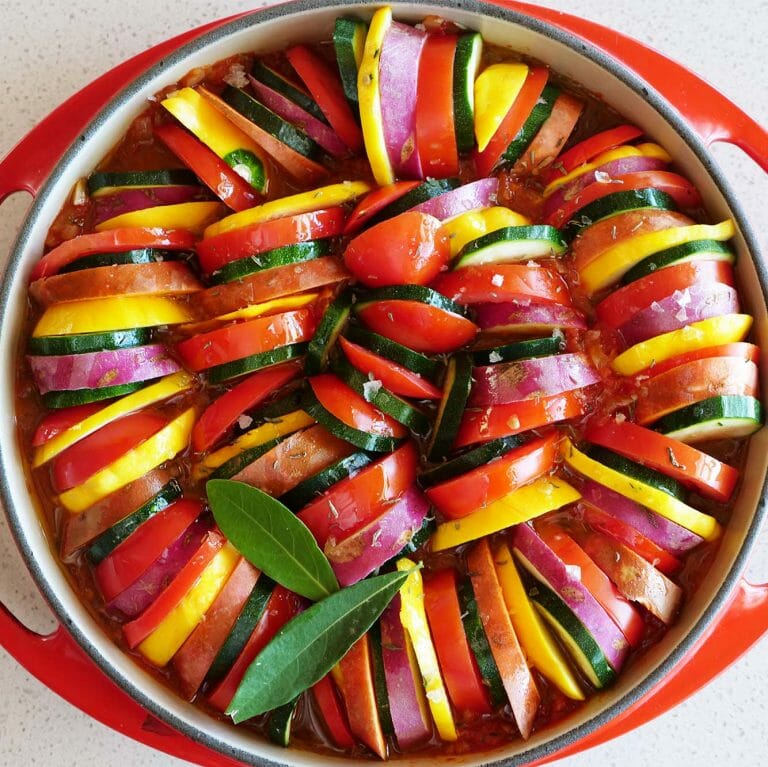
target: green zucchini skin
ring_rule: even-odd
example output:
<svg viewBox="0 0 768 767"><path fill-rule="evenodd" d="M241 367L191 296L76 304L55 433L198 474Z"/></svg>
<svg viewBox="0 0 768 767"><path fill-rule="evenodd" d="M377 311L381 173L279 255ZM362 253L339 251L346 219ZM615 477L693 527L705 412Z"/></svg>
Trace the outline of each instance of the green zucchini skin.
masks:
<svg viewBox="0 0 768 767"><path fill-rule="evenodd" d="M753 397L738 395L713 397L675 411L661 418L651 426L654 430L687 443L694 443L709 439L736 438L748 436L760 429L764 421L764 412L761 402Z"/></svg>
<svg viewBox="0 0 768 767"><path fill-rule="evenodd" d="M455 268L493 264L512 263L542 257L556 257L564 254L568 246L557 228L549 225L531 225L525 226L507 227L488 233L468 243L455 258Z"/></svg>
<svg viewBox="0 0 768 767"><path fill-rule="evenodd" d="M328 124L326 117L312 97L289 81L276 71L266 65L261 60L256 60L253 65L252 72L255 79L261 82L291 101L322 122Z"/></svg>
<svg viewBox="0 0 768 767"><path fill-rule="evenodd" d="M92 173L87 180L88 193L92 196L99 196L107 194L114 190L127 187L142 188L164 186L195 186L201 184L196 176L190 169L175 169L143 171L103 172Z"/></svg>
<svg viewBox="0 0 768 767"><path fill-rule="evenodd" d="M354 308L358 311L373 302L393 300L412 301L426 304L450 313L465 317L467 313L466 308L434 290L430 288L418 285L399 285L380 288L360 293Z"/></svg>
<svg viewBox="0 0 768 767"><path fill-rule="evenodd" d="M460 180L456 178L447 178L445 179L427 179L421 184L395 200L370 219L368 226L373 226L402 213L433 198L458 188L461 184Z"/></svg>
<svg viewBox="0 0 768 767"><path fill-rule="evenodd" d="M56 336L30 337L28 347L30 354L46 356L51 355L69 355L137 347L148 344L151 340L152 334L151 328L133 328L135 329Z"/></svg>
<svg viewBox="0 0 768 767"><path fill-rule="evenodd" d="M684 500L687 494L685 488L678 482L662 473L646 467L606 448L591 445L587 452L589 457L610 468L634 479L641 483L652 487L680 500Z"/></svg>
<svg viewBox="0 0 768 767"><path fill-rule="evenodd" d="M219 383L241 375L268 367L300 357L306 353L308 343L302 342L279 347L275 349L209 368L206 372L210 383Z"/></svg>
<svg viewBox="0 0 768 767"><path fill-rule="evenodd" d="M113 525L94 540L87 550L87 558L93 565L97 565L102 561L121 543L125 540L141 525L153 516L169 506L182 496L182 488L175 479L167 484L153 497L143 505Z"/></svg>
<svg viewBox="0 0 768 767"><path fill-rule="evenodd" d="M642 260L628 271L621 280L621 285L627 285L656 271L670 266L688 261L701 260L717 260L735 263L736 256L726 243L714 240L698 240L665 249L653 254Z"/></svg>
<svg viewBox="0 0 768 767"><path fill-rule="evenodd" d="M249 256L231 262L212 274L210 278L211 285L216 285L241 280L253 275L276 267L305 262L326 255L330 252L330 243L326 240L311 240L304 242L281 247L256 255Z"/></svg>
<svg viewBox="0 0 768 767"><path fill-rule="evenodd" d="M345 96L354 114L359 116L359 102L357 86L358 70L358 61L362 53L368 28L364 22L358 19L349 17L341 17L336 19L333 35L334 48L339 72Z"/></svg>
<svg viewBox="0 0 768 767"><path fill-rule="evenodd" d="M308 376L319 374L328 367L333 350L340 335L344 332L351 312L353 295L350 290L345 290L334 300L326 310L308 346L305 364L305 371Z"/></svg>
<svg viewBox="0 0 768 767"><path fill-rule="evenodd" d="M569 242L582 231L598 221L630 211L649 208L672 211L677 211L677 206L672 197L663 191L651 188L615 192L586 205L577 211L572 219L565 223L561 231L565 240Z"/></svg>
<svg viewBox="0 0 768 767"><path fill-rule="evenodd" d="M469 396L472 383L472 356L466 353L461 353L453 356L449 361L443 388L443 396L439 405L427 454L429 460L433 462L440 461L448 455L458 432Z"/></svg>
<svg viewBox="0 0 768 767"><path fill-rule="evenodd" d="M301 130L282 118L251 96L240 89L230 86L223 91L221 98L230 106L246 118L294 151L308 159L315 161L322 160L324 153L321 146Z"/></svg>
<svg viewBox="0 0 768 767"><path fill-rule="evenodd" d="M105 266L112 266L128 264L146 264L166 261L193 260L194 254L188 251L174 251L151 248L142 248L110 253L97 253L81 256L74 261L59 270L60 274Z"/></svg>
<svg viewBox="0 0 768 767"><path fill-rule="evenodd" d="M262 444L246 450L228 460L211 473L210 479L230 479L235 476L249 465L278 445L285 437L280 437L268 441Z"/></svg>
<svg viewBox="0 0 768 767"><path fill-rule="evenodd" d="M298 696L291 701L271 711L269 715L267 726L267 733L270 740L280 746L287 748L290 744L292 723L300 697Z"/></svg>
<svg viewBox="0 0 768 767"><path fill-rule="evenodd" d="M463 154L471 151L475 144L474 125L474 82L480 69L483 47L483 38L478 32L468 32L458 36L454 60L453 83L453 103L455 131L458 151Z"/></svg>
<svg viewBox="0 0 768 767"><path fill-rule="evenodd" d="M562 333L555 333L549 336L515 342L492 348L472 351L473 362L477 366L485 366L502 362L515 361L555 355L563 352L566 348L565 339Z"/></svg>
<svg viewBox="0 0 768 767"><path fill-rule="evenodd" d="M146 380L108 387L58 391L51 391L41 396L45 407L52 409L65 408L124 396L152 384L158 379Z"/></svg>
<svg viewBox="0 0 768 767"><path fill-rule="evenodd" d="M535 137L551 115L555 103L560 94L560 89L555 86L548 84L544 88L538 101L518 133L512 140L502 156L502 162L512 164L516 163L523 155Z"/></svg>
<svg viewBox="0 0 768 767"><path fill-rule="evenodd" d="M276 584L261 572L256 583L224 643L217 654L206 675L204 684L209 686L217 683L224 677L240 655L263 613Z"/></svg>
<svg viewBox="0 0 768 767"><path fill-rule="evenodd" d="M415 373L428 378L435 378L442 364L433 358L411 349L365 328L355 325L350 325L344 334L345 338L366 348L382 357L402 366Z"/></svg>
<svg viewBox="0 0 768 767"><path fill-rule="evenodd" d="M382 654L380 626L377 620L371 627L369 631L371 654L371 663L373 672L374 688L376 703L383 732L387 735L394 735L394 727L391 717L388 692Z"/></svg>
<svg viewBox="0 0 768 767"><path fill-rule="evenodd" d="M483 682L488 689L492 704L496 706L503 705L506 700L506 695L501 677L483 627L471 581L466 578L459 580L457 589L463 626L471 650L477 662Z"/></svg>

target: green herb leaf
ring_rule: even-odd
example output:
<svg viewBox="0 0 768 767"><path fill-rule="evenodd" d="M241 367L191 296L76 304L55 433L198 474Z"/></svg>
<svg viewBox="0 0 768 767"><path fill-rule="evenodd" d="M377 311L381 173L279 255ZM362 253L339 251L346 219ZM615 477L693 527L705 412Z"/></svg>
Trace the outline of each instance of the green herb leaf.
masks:
<svg viewBox="0 0 768 767"><path fill-rule="evenodd" d="M318 546L309 529L283 504L262 491L243 483L230 480L209 480L206 487L209 503L215 519L224 534L245 558L272 579L292 591L313 601L318 601L337 591L339 587L329 562Z"/></svg>
<svg viewBox="0 0 768 767"><path fill-rule="evenodd" d="M351 647L371 626L392 599L410 572L394 572L364 580L337 592L298 615L283 627L250 665L226 712L238 723L287 703L321 679L347 652Z"/></svg>

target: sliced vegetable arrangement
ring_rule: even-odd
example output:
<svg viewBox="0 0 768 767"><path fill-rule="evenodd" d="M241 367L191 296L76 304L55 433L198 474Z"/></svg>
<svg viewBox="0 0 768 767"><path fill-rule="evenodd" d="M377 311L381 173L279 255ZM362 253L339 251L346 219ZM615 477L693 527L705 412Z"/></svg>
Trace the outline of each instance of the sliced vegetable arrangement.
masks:
<svg viewBox="0 0 768 767"><path fill-rule="evenodd" d="M529 736L608 685L674 622L711 555L687 556L717 545L739 484L740 441L762 426L757 348L737 290L732 220L709 222L698 191L676 168L673 156L597 104L569 92L551 71L484 44L481 35L430 16L417 26L397 21L386 6L367 18L339 17L330 44L295 45L278 54L234 56L163 92L149 108L151 136L128 136L102 167L81 181L68 215L79 234L50 244L30 276L32 309L22 371L22 429L43 501L58 532L61 555L129 652L157 669L184 697L278 742L377 757L420 749L458 754Z"/></svg>

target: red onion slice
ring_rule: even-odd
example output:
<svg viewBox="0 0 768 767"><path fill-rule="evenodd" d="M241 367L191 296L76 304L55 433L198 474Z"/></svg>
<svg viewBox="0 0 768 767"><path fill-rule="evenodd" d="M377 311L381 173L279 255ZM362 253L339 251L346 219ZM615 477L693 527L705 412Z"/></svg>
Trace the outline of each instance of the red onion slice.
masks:
<svg viewBox="0 0 768 767"><path fill-rule="evenodd" d="M497 200L498 184L498 178L485 178L459 187L432 198L416 206L412 210L432 215L442 221L456 216L466 212L495 205Z"/></svg>
<svg viewBox="0 0 768 767"><path fill-rule="evenodd" d="M211 195L202 187L190 185L126 189L112 195L95 198L93 202L93 218L92 222L94 226L116 216L153 207L199 201L211 201Z"/></svg>
<svg viewBox="0 0 768 767"><path fill-rule="evenodd" d="M489 333L510 332L533 334L538 333L548 333L555 329L571 328L576 329L586 329L587 325L582 315L574 309L560 304L513 301L510 302L479 304L475 305L476 322L481 329Z"/></svg>

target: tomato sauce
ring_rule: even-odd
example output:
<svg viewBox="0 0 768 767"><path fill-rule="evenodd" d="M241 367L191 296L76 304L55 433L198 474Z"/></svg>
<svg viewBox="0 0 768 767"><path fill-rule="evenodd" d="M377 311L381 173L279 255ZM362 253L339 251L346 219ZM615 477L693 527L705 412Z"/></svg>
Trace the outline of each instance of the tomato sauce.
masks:
<svg viewBox="0 0 768 767"><path fill-rule="evenodd" d="M153 134L153 128L173 120L158 102L179 87L203 84L215 93L221 92L225 79L240 71L248 71L255 57L243 54L191 72L177 84L166 87L132 123L124 137L98 166L98 170L115 171L180 167L178 159ZM501 713L457 723L460 735L456 743L430 742L418 754L457 755L496 749L520 737L508 706ZM179 689L172 663L161 671L145 661L139 653L127 649L119 622L107 615L93 580L92 569L81 554L65 562L65 572L86 606L108 634L140 666L173 689ZM32 435L45 410L31 378L21 347L18 366L16 423L25 454L32 459ZM46 242L47 249L92 229L92 208L81 187L76 188L50 228ZM321 753L338 753L325 736L322 721L308 694L301 699L292 730L292 744ZM586 109L567 145L620 122L620 117L579 86L561 78L554 78L585 101ZM619 344L615 333L604 327L592 325L592 329L583 334L569 333L567 339L568 351L584 351L605 371ZM534 675L542 700L535 727L537 731L570 716L582 704L569 700L534 669ZM534 180L519 182L502 172L499 202L525 214L540 213L541 187ZM57 505L49 471L32 471L29 463L25 468L36 495L41 501L50 541L57 541L65 511ZM683 570L674 577L688 598L697 589L717 553L718 543L704 544L685 559ZM608 372L604 384L592 392L592 410L606 409L628 402L631 394L626 381ZM218 387L199 387L159 406L156 410L170 418L193 404L200 414L222 389ZM578 283L578 276L568 260L554 260L545 264L560 271L568 283L576 306L593 322L593 301L587 298ZM363 156L335 163L326 183L348 179L372 180L369 165ZM450 566L465 574L464 547L446 553L421 552L427 571ZM190 452L171 462L170 471L179 479L188 497L202 497L205 489L190 476ZM660 640L667 627L644 611L645 633L639 649L634 651L626 666L639 662L646 649ZM744 458L744 444L734 441L708 445L708 452L738 468ZM269 197L274 198L298 191L294 184L273 168ZM727 507L696 497L696 507L715 516L721 524L727 524L731 512ZM156 333L156 341L172 349L184 332L172 329ZM486 46L487 63L513 58L507 50ZM40 313L29 304L24 338L28 337ZM464 158L460 170L461 181L474 180L470 162ZM242 726L265 732L265 717L259 717ZM284 58L270 54L265 63L285 71ZM198 694L197 703L214 717L225 718L205 703L205 694ZM581 431L581 423L568 423L563 429L577 439ZM315 49L330 60L333 55L330 44L322 43ZM349 756L370 757L361 747ZM580 674L581 685L589 691L589 681Z"/></svg>

